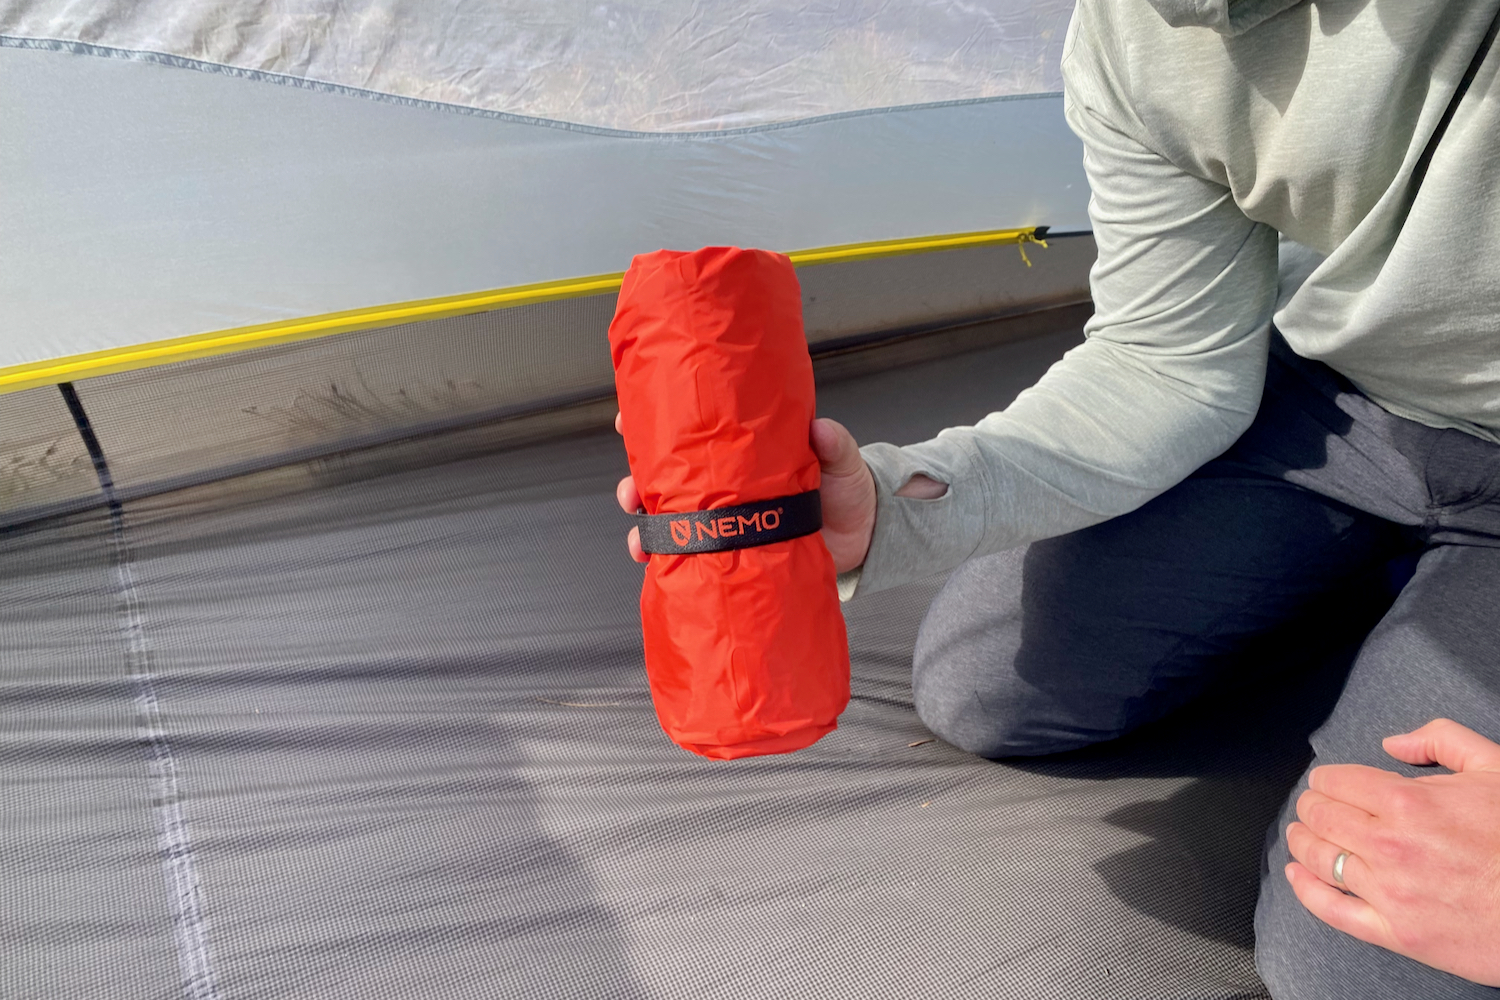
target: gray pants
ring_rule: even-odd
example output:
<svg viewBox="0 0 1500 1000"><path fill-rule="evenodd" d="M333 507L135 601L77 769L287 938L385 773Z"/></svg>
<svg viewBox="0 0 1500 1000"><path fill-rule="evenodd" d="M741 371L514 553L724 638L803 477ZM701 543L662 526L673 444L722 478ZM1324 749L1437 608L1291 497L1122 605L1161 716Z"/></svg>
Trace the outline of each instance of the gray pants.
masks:
<svg viewBox="0 0 1500 1000"><path fill-rule="evenodd" d="M1344 691L1327 722L1312 736L1313 764L1357 762L1409 774L1422 773L1385 755L1380 739L1446 716L1500 741L1500 447L1457 430L1437 430L1388 414L1324 366L1299 359L1277 343L1259 416L1234 448L1140 510L1084 531L972 562L956 571L930 609L917 642L913 682L917 710L936 735L989 758L1052 753L1114 738L1189 701L1225 671L1245 667L1237 651L1343 589L1365 586L1374 576L1395 574L1400 596L1363 643ZM1349 937L1322 924L1299 904L1281 872L1290 857L1283 839L1306 775L1269 832L1256 924L1257 965L1276 1000L1427 1000L1500 997L1500 990L1475 985Z"/></svg>

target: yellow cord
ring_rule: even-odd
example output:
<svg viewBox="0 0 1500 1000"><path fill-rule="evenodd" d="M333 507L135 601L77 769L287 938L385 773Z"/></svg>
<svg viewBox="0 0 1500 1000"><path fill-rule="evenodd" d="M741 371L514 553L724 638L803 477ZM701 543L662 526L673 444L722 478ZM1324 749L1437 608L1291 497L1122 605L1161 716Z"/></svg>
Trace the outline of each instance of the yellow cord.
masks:
<svg viewBox="0 0 1500 1000"><path fill-rule="evenodd" d="M619 289L624 273L611 273L383 305L203 333L0 368L0 394L35 387L271 345L577 297L612 293ZM1025 251L1026 242L1047 246L1034 228L993 230L851 244L792 251L786 255L799 267L982 246L1016 243L1028 268L1032 264Z"/></svg>
<svg viewBox="0 0 1500 1000"><path fill-rule="evenodd" d="M1016 241L1020 255L1023 261L1028 268L1032 267L1032 263L1027 254L1025 248L1026 243L1034 243L1046 249L1048 245L1045 239L1039 238L1034 230L1020 235Z"/></svg>

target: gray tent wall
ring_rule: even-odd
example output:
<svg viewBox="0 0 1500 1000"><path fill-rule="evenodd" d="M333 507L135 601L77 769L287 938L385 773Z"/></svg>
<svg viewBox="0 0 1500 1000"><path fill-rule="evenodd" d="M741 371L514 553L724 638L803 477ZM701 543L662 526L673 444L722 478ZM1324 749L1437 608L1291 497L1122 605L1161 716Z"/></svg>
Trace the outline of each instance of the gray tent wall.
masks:
<svg viewBox="0 0 1500 1000"><path fill-rule="evenodd" d="M725 242L786 249L1023 225L1075 231L1087 225L1078 145L1063 123L1056 94L858 113L722 133L627 134L570 127L257 76L57 42L12 37L0 47L0 108L11 137L0 149L0 299L7 303L0 376L86 352L121 352L175 338L387 303L622 270L633 252ZM603 342L614 296L603 294L369 330L80 380L76 387L125 496L477 420L510 417L608 397L611 378ZM803 268L807 329L815 351L1085 301L1091 246L1087 238L1038 247L992 246ZM0 448L8 465L0 491L0 521L24 520L98 501L89 469L54 393L34 390L0 396Z"/></svg>
<svg viewBox="0 0 1500 1000"><path fill-rule="evenodd" d="M10 128L0 159L8 196L0 199L7 265L1 279L13 335L0 344L0 368L54 357L331 312L623 270L634 253L729 242L785 250L1014 227L1088 228L1080 148L1061 118L1061 98L1056 94L866 113L724 133L614 134L409 103L87 53L0 46L0 107Z"/></svg>

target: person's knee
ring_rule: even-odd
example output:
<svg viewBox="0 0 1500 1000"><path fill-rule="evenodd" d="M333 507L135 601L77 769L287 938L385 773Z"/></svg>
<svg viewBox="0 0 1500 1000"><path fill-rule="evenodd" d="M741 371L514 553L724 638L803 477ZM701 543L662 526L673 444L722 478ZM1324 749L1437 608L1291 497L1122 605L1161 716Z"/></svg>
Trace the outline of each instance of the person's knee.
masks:
<svg viewBox="0 0 1500 1000"><path fill-rule="evenodd" d="M978 694L971 692L967 697L949 692L925 692L914 694L918 716L934 735L963 750L990 759L1053 754L1085 746L1094 741L1076 734L1058 733L1028 716L1023 707L1012 704L998 709L985 704Z"/></svg>
<svg viewBox="0 0 1500 1000"><path fill-rule="evenodd" d="M1088 689L1088 683L1043 685L1032 670L1017 669L1024 650L1034 660L1035 637L1026 643L1021 592L1025 550L1016 550L972 562L956 571L930 608L918 635L913 660L913 696L918 715L934 734L960 748L987 758L1043 755L1074 749L1113 736L1114 711L1077 694ZM1067 664L1061 661L1048 675L1057 680L1068 676ZM1098 719L1102 709L1110 718Z"/></svg>
<svg viewBox="0 0 1500 1000"><path fill-rule="evenodd" d="M1351 959L1347 943L1360 944L1350 939L1341 942L1339 933L1318 921L1300 903L1282 872L1291 859L1285 840L1285 827L1295 816L1293 804L1306 783L1297 785L1267 835L1260 893L1255 912L1255 959L1258 972L1275 1000L1320 1000L1329 996L1330 981L1340 979L1340 967ZM1349 977L1354 971L1345 969L1342 976Z"/></svg>
<svg viewBox="0 0 1500 1000"><path fill-rule="evenodd" d="M1283 874L1284 844L1274 854L1268 871L1264 875L1255 920L1255 956L1257 970L1274 1000L1326 1000L1333 997L1357 997L1361 1000L1406 1000L1419 997L1429 1000L1476 1000L1493 996L1494 990L1429 967L1336 930L1312 915L1296 897Z"/></svg>
<svg viewBox="0 0 1500 1000"><path fill-rule="evenodd" d="M1287 826L1296 818L1295 803L1307 786L1306 773L1301 781L1292 789L1277 819L1267 833L1260 892L1254 919L1256 968L1274 1000L1324 1000L1348 997L1363 1000L1406 1000L1417 997L1427 1000L1477 1000L1494 998L1495 990L1434 969L1341 932L1314 916L1298 899L1283 872L1292 859L1285 836ZM1313 767L1324 761L1314 757Z"/></svg>
<svg viewBox="0 0 1500 1000"><path fill-rule="evenodd" d="M1310 915L1296 911L1302 907L1288 887L1283 891L1271 881L1282 876L1279 870L1270 873L1264 880L1255 918L1255 959L1257 970L1275 1000L1298 1000L1316 995L1308 991L1321 986L1314 974L1324 956L1309 954L1306 920Z"/></svg>
<svg viewBox="0 0 1500 1000"><path fill-rule="evenodd" d="M961 749L986 758L1045 755L1081 747L1097 740L1065 722L1065 714L1015 673L1013 655L1006 654L1003 634L990 634L983 643L965 643L959 637L924 628L913 656L913 699L919 717L935 735Z"/></svg>

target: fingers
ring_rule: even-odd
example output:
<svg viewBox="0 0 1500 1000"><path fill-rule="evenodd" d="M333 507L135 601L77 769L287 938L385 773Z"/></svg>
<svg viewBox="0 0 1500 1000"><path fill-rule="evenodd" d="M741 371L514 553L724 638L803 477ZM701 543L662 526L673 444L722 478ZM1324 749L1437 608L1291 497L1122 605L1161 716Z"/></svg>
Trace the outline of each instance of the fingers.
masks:
<svg viewBox="0 0 1500 1000"><path fill-rule="evenodd" d="M810 442L822 468L823 475L837 477L862 474L865 466L853 436L842 424L828 418L818 418L813 421L810 432Z"/></svg>
<svg viewBox="0 0 1500 1000"><path fill-rule="evenodd" d="M1413 765L1438 764L1455 772L1474 770L1500 770L1500 745L1484 737L1467 727L1448 719L1436 719L1410 733L1390 737L1384 740L1384 747L1391 756Z"/></svg>
<svg viewBox="0 0 1500 1000"><path fill-rule="evenodd" d="M1286 866L1285 874L1299 900L1313 915L1334 928L1369 943L1396 951L1395 938L1388 924L1369 903L1357 896L1346 895L1317 877L1298 861Z"/></svg>
<svg viewBox="0 0 1500 1000"><path fill-rule="evenodd" d="M1287 828L1286 835L1288 847L1293 857L1315 876L1330 886L1363 896L1362 887L1368 892L1370 885L1370 869L1359 856L1351 852L1344 864L1342 886L1334 877L1334 867L1339 855L1349 849L1317 836L1304 823L1294 822Z"/></svg>
<svg viewBox="0 0 1500 1000"><path fill-rule="evenodd" d="M1389 812L1389 806L1394 788L1406 784L1411 780L1394 773L1363 765L1344 764L1319 766L1309 774L1309 785L1313 791L1355 807L1371 815L1383 815Z"/></svg>
<svg viewBox="0 0 1500 1000"><path fill-rule="evenodd" d="M617 500L624 511L631 514L638 513L643 507L641 499L632 476L627 476L618 483L616 492Z"/></svg>
<svg viewBox="0 0 1500 1000"><path fill-rule="evenodd" d="M617 485L616 496L621 507L627 513L634 514L642 510L643 506L640 496L632 476L626 476ZM627 536L627 548L632 559L639 563L646 563L650 558L643 550L638 527L632 527ZM623 434L622 414L618 411L613 424L617 433Z"/></svg>
<svg viewBox="0 0 1500 1000"><path fill-rule="evenodd" d="M1315 790L1307 790L1299 798L1296 805L1297 817L1316 835L1355 853L1363 850L1369 853L1375 820L1370 814L1345 802L1334 799Z"/></svg>
<svg viewBox="0 0 1500 1000"><path fill-rule="evenodd" d="M616 495L620 506L628 513L634 514L642 510L642 502L632 476L627 476L621 480L617 486ZM647 562L649 557L643 550L638 527L631 527L627 537L627 547L631 557L635 561L641 563Z"/></svg>

